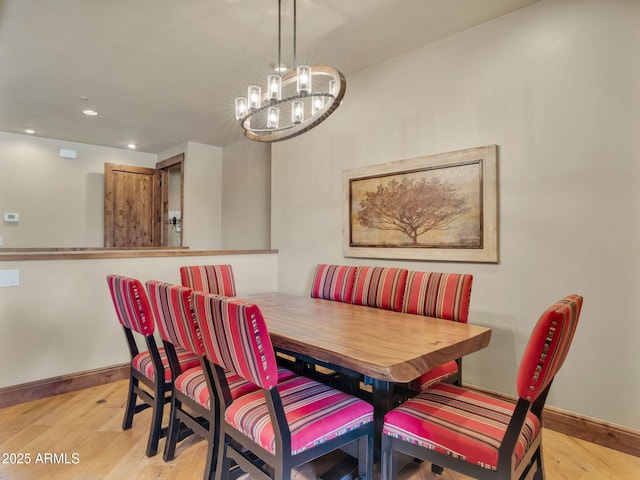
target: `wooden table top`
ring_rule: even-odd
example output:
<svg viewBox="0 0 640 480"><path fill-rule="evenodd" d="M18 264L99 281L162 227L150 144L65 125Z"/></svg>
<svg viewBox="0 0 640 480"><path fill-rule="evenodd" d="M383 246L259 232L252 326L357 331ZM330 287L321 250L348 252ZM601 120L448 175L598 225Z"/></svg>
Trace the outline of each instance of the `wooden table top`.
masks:
<svg viewBox="0 0 640 480"><path fill-rule="evenodd" d="M274 347L300 353L327 363L344 367L379 380L394 382L409 382L430 369L483 348L490 343L491 330L486 327L409 314L321 299L278 293L270 293L240 297L246 301L254 302L260 309L268 326Z"/></svg>

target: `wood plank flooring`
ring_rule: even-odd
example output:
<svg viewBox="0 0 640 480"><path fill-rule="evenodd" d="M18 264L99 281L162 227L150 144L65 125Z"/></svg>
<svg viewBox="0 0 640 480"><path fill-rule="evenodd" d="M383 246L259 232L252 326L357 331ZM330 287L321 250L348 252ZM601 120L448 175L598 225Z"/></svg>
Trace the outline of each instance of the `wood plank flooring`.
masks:
<svg viewBox="0 0 640 480"><path fill-rule="evenodd" d="M127 431L121 429L127 385L127 381L121 381L0 409L0 480L142 480L153 479L176 480L198 480L202 478L207 444L195 435L178 445L176 460L169 463L163 462L161 453L152 458L146 458L145 451L150 415L149 409L135 417L133 428ZM544 457L547 480L578 480L587 479L640 480L640 458L632 456L548 430L543 430ZM428 464L419 465L415 464L407 467L399 476L399 480L463 480L467 477L448 471L439 477L432 476ZM327 467L326 459L301 468L293 477L299 480L311 480L322 474Z"/></svg>

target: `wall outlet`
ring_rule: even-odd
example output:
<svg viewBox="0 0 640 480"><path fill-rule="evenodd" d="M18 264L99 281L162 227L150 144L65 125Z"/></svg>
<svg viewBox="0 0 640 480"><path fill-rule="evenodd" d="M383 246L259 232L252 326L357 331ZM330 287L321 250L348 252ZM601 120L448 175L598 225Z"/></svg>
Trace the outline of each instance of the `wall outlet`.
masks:
<svg viewBox="0 0 640 480"><path fill-rule="evenodd" d="M19 270L0 270L0 287L11 287L20 285Z"/></svg>

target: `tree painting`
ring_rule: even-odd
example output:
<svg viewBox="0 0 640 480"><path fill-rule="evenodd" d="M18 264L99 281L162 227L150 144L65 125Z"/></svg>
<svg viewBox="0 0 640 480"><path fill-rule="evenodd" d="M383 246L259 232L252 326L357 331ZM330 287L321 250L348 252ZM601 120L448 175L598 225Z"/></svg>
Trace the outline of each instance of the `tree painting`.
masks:
<svg viewBox="0 0 640 480"><path fill-rule="evenodd" d="M404 177L401 182L394 178L383 185L379 185L375 191L366 191L363 198L360 202L360 209L357 214L358 220L362 226L376 229L398 231L410 238L413 245L418 245L418 238L426 232L445 229L457 218L467 213L471 210L464 195L460 194L455 186L446 181L442 182L436 177L427 182L426 177L419 180Z"/></svg>
<svg viewBox="0 0 640 480"><path fill-rule="evenodd" d="M351 245L356 246L404 247L417 248L482 248L481 193L481 172L479 163L471 162L466 164L379 176L351 180Z"/></svg>

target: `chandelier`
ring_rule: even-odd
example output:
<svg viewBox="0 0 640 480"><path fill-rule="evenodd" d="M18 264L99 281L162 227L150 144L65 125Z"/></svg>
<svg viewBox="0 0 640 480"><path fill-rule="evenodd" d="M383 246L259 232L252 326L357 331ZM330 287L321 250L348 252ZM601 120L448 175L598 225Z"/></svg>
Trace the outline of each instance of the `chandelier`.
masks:
<svg viewBox="0 0 640 480"><path fill-rule="evenodd" d="M346 89L346 81L344 75L333 67L322 65L296 65L296 0L293 0L293 66L290 70L282 64L281 57L281 0L278 0L278 62L275 66L275 73L268 76L265 90L257 85L250 85L247 90L247 97L235 98L235 114L245 136L253 141L268 142L281 141L304 133L322 122L340 105Z"/></svg>

